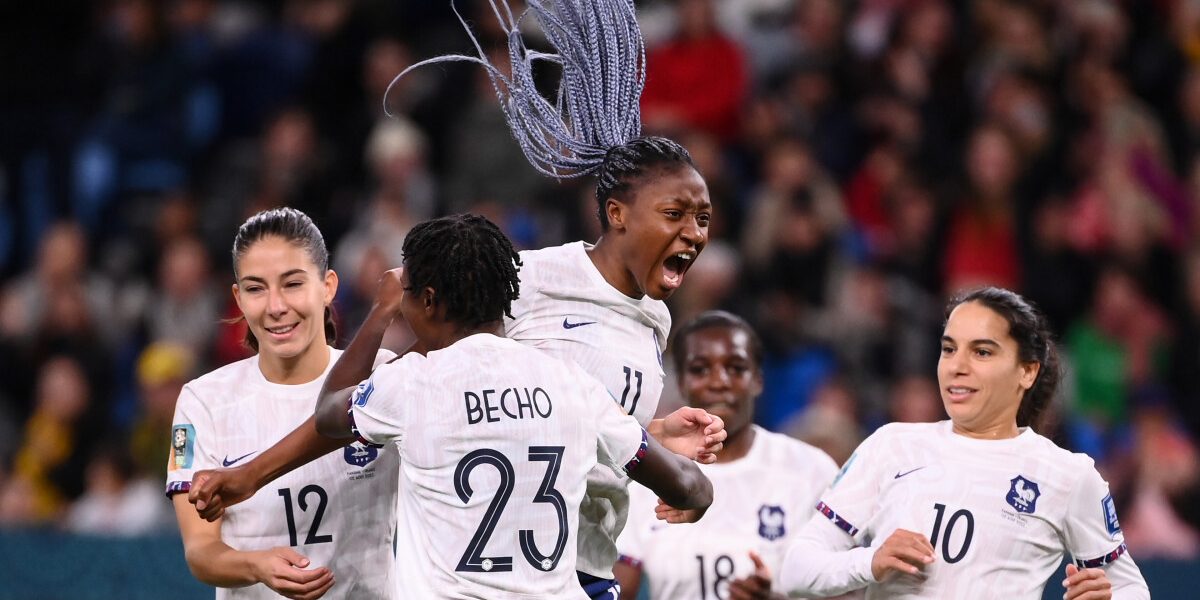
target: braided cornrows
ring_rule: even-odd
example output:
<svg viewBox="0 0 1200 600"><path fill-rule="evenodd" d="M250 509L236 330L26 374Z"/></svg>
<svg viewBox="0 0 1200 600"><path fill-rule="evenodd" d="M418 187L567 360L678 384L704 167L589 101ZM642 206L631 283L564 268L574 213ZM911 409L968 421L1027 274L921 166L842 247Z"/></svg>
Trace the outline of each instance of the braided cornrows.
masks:
<svg viewBox="0 0 1200 600"><path fill-rule="evenodd" d="M639 137L641 129L639 99L645 84L645 51L632 0L529 0L528 11L515 18L506 0L487 0L507 37L512 74L509 78L494 67L454 3L450 4L469 36L479 56L447 55L426 60L409 67L395 78L392 84L417 67L447 61L466 61L484 66L496 91L510 129L528 160L540 173L561 179L589 174L600 168L609 150ZM553 104L537 92L532 73L533 63L539 59L561 65L562 77L557 97ZM534 13L556 54L528 50L518 27L529 10ZM383 106L387 113L386 93Z"/></svg>
<svg viewBox="0 0 1200 600"><path fill-rule="evenodd" d="M429 287L435 291L435 301L444 306L448 320L474 327L511 315L511 303L519 297L519 281L518 270L522 263L511 243L498 227L485 218L477 215L464 214L449 216L424 222L414 227L407 235L403 245L404 264L411 288L417 290Z"/></svg>

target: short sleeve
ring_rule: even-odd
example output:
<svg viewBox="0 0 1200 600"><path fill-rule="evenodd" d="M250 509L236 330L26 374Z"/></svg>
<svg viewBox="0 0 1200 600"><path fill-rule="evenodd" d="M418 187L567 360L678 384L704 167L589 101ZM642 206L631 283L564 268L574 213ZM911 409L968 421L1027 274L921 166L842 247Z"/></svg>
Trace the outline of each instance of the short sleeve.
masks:
<svg viewBox="0 0 1200 600"><path fill-rule="evenodd" d="M410 353L395 361L380 365L367 380L359 384L351 396L349 409L353 425L359 437L367 443L382 445L394 442L403 444L409 410L408 401L411 397L415 377L426 358L418 353Z"/></svg>
<svg viewBox="0 0 1200 600"><path fill-rule="evenodd" d="M636 466L644 456L648 448L647 434L636 419L622 410L602 384L572 364L579 381L583 381L586 395L585 402L597 426L597 463L608 467L622 477Z"/></svg>
<svg viewBox="0 0 1200 600"><path fill-rule="evenodd" d="M190 385L184 387L176 404L171 430L162 434L170 436L171 441L168 461L165 493L169 497L176 493L189 491L194 473L201 470L221 467L218 456L219 448L218 432L214 429L210 412Z"/></svg>
<svg viewBox="0 0 1200 600"><path fill-rule="evenodd" d="M863 441L833 479L828 488L820 496L816 504L816 510L845 533L856 539L861 539L861 527L873 519L879 492L882 455L877 449L885 432L881 429Z"/></svg>
<svg viewBox="0 0 1200 600"><path fill-rule="evenodd" d="M1087 459L1087 467L1070 500L1065 527L1065 540L1069 551L1077 564L1082 567L1097 567L1106 565L1120 558L1126 551L1123 535L1108 484L1095 469L1091 460Z"/></svg>

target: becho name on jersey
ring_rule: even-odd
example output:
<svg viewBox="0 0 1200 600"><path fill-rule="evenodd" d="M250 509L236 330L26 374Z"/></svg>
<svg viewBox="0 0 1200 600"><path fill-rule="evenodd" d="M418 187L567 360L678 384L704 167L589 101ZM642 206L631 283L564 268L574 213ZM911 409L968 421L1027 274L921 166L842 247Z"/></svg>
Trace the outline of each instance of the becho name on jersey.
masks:
<svg viewBox="0 0 1200 600"><path fill-rule="evenodd" d="M464 395L468 424L475 424L483 422L499 422L504 417L512 419L550 418L552 411L552 402L547 392L539 387L533 389L513 387L500 390L486 389L478 393L466 391Z"/></svg>

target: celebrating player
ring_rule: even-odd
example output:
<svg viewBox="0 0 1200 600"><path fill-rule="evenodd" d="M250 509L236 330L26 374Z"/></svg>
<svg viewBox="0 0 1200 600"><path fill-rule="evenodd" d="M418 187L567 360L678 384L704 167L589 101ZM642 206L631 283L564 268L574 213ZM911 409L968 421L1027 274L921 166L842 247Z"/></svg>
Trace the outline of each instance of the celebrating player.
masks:
<svg viewBox="0 0 1200 600"><path fill-rule="evenodd" d="M540 172L558 178L595 175L599 218L604 234L595 245L580 242L523 253L522 292L505 324L507 336L576 363L605 385L611 396L657 438L710 418L688 411L653 421L662 389L661 349L670 330L670 315L663 301L682 284L686 272L707 243L711 204L706 185L683 146L663 137L641 137L639 100L645 81L644 48L633 5L629 0L567 0L529 3L556 55L528 51L506 2L488 0L508 37L511 77L492 66L477 43L478 57L443 56L410 67L451 60L473 61L487 69L515 138L531 163ZM615 598L619 591L611 569L617 558L615 541L628 516L627 480L606 469L594 471L582 506L579 557L580 582L592 598ZM531 72L533 60L553 61L563 68L558 98L553 104L539 95Z"/></svg>
<svg viewBox="0 0 1200 600"><path fill-rule="evenodd" d="M690 459L725 435L699 426L667 439L674 454L646 434L636 421L613 405L604 387L577 366L502 337L504 316L519 293L518 256L499 229L482 217L456 215L415 226L404 242L404 267L387 275L366 323L339 361L334 373L365 370L388 322L401 315L419 340L412 353L378 368L358 388L324 388L316 417L246 465L227 471L198 473L191 495L204 518L218 518L224 509L281 473L347 441L355 433L367 442L397 446L401 456L401 523L397 564L400 595L417 598L568 598L581 596L574 570L579 508L588 471L598 464L642 482L676 506L705 509L711 501L711 485Z"/></svg>
<svg viewBox="0 0 1200 600"><path fill-rule="evenodd" d="M689 404L722 417L729 436L716 464L701 467L714 485L714 502L702 522L668 527L654 519L656 499L641 489L633 488L629 523L618 541L622 561L614 568L625 600L636 598L643 574L648 578L651 598L737 599L742 600L781 597L771 593L787 546L810 515L811 508L837 472L836 463L823 452L803 443L752 425L755 402L763 387L761 340L744 320L727 312L704 312L676 332L674 357L679 386ZM675 518L674 511L662 507L659 512Z"/></svg>
<svg viewBox="0 0 1200 600"><path fill-rule="evenodd" d="M1086 455L1069 453L1035 432L1032 426L1054 395L1059 379L1058 356L1043 316L1020 296L1005 289L986 288L956 297L948 305L938 370L942 401L951 420L932 424L893 424L884 426L862 443L817 505L817 511L787 554L782 571L784 591L803 596L827 596L865 587L869 598L1041 598L1044 585L1067 552L1075 562L1067 566L1064 599L1149 599L1149 592L1140 571L1127 552L1109 488Z"/></svg>
<svg viewBox="0 0 1200 600"><path fill-rule="evenodd" d="M200 518L185 495L197 470L233 466L270 446L312 415L313 402L340 352L329 347L335 336L329 306L335 296L338 279L328 267L328 253L321 233L304 213L284 207L255 214L240 227L233 245L234 283L231 290L248 326L247 342L258 351L253 357L222 367L185 385L176 406L166 492L173 499L190 570L199 580L218 587L217 598L317 598L330 591L335 598L390 598L390 555L395 522L398 458L394 448L381 450L356 443L274 481L270 489L211 523ZM381 350L369 359L380 364L394 355Z"/></svg>

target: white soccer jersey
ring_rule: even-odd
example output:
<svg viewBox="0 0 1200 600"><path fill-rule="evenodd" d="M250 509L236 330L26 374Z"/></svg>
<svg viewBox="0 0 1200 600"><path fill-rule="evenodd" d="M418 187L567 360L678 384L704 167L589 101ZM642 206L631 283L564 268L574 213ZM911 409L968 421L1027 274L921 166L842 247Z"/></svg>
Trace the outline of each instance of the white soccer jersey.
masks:
<svg viewBox="0 0 1200 600"><path fill-rule="evenodd" d="M898 528L927 535L934 547L935 561L926 567L924 581L906 575L867 586L867 598L966 598L1039 599L1046 581L1054 576L1065 552L1082 566L1105 567L1115 588L1128 583L1135 589L1144 589L1144 582L1126 549L1108 487L1087 455L1070 453L1026 427L1016 438L1004 440L977 440L953 433L951 421L925 424L889 424L864 441L817 506L818 513L806 527L829 527L832 522L861 546L878 547Z"/></svg>
<svg viewBox="0 0 1200 600"><path fill-rule="evenodd" d="M357 442L279 477L244 502L226 509L221 525L221 540L237 550L260 550L288 545L311 560L312 568L327 566L338 581L324 598L392 598L392 542L395 529L399 461L395 449L376 449ZM331 348L330 362L321 378L302 385L271 384L260 372L258 355L222 367L186 384L176 405L167 480L167 494L188 490L195 471L234 466L269 448L313 415L321 386L342 351ZM239 588L217 588L217 599L281 598L263 584ZM376 366L395 356L386 350L378 352Z"/></svg>
<svg viewBox="0 0 1200 600"><path fill-rule="evenodd" d="M581 241L522 253L520 298L512 305L513 319L505 319L507 337L575 363L605 386L614 400L645 427L654 417L663 388L662 348L670 331L671 319L665 303L648 297L633 299L615 289L605 280L586 253L590 245ZM628 509L628 480L606 469L598 469L590 475L588 491L581 509L578 569L596 577L612 579L612 566L617 558L615 539L624 527Z"/></svg>
<svg viewBox="0 0 1200 600"><path fill-rule="evenodd" d="M631 488L630 520L617 542L623 559L639 565L649 583L650 599L727 600L729 581L751 576L755 569L748 552L756 550L777 578L789 542L804 523L808 521L819 494L827 488L838 470L834 461L822 451L802 442L754 426L755 437L748 454L734 462L699 466L713 484L714 501L702 520L691 524L668 524L655 518L654 509L658 501L654 494L641 486Z"/></svg>
<svg viewBox="0 0 1200 600"><path fill-rule="evenodd" d="M401 508L397 560L398 589L403 598L585 598L575 572L578 513L588 471L598 464L612 471L620 470L644 449L645 435L639 424L612 404L604 387L575 365L505 338L480 333L423 356L415 352L376 370L355 392L351 410L359 432L367 441L397 445L401 459Z"/></svg>

